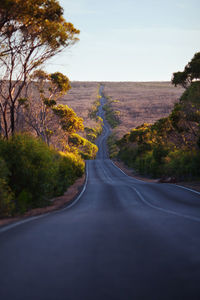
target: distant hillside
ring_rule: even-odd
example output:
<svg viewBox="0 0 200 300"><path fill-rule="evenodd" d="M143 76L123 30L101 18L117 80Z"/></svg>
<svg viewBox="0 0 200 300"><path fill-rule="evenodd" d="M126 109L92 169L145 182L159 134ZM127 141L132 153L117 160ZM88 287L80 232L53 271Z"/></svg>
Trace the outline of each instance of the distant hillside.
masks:
<svg viewBox="0 0 200 300"><path fill-rule="evenodd" d="M108 98L109 104L118 119L120 124L117 127L115 131L118 138L122 137L126 132L139 125L143 123L153 123L157 120L168 115L172 109L175 102L177 102L183 92L183 88L179 87L175 88L170 82L104 82L104 95Z"/></svg>

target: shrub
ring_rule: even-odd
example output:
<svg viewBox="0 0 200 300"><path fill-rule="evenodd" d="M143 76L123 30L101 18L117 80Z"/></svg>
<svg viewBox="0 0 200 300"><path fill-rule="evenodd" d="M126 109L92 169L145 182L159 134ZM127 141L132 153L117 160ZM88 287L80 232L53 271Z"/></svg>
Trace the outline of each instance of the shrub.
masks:
<svg viewBox="0 0 200 300"><path fill-rule="evenodd" d="M119 116L119 112L117 111L115 111L111 108L110 103L109 101L108 103L103 106L104 112L105 110L105 115L106 119L112 128L113 128L117 127L120 123Z"/></svg>
<svg viewBox="0 0 200 300"><path fill-rule="evenodd" d="M11 216L14 210L13 194L8 184L8 181L9 171L4 160L0 157L0 216Z"/></svg>
<svg viewBox="0 0 200 300"><path fill-rule="evenodd" d="M98 147L94 144L86 139L77 134L72 134L69 138L69 144L71 148L75 147L76 150L78 150L78 154L84 159L93 159L95 158L98 151Z"/></svg>
<svg viewBox="0 0 200 300"><path fill-rule="evenodd" d="M22 213L29 209L37 207L41 207L49 204L48 198L62 194L75 180L75 179L83 174L84 164L80 157L73 154L61 154L54 149L49 147L43 142L40 140L27 135L17 135L6 141L0 140L0 156L3 157L9 171L7 178L8 187L12 188L13 197L15 197L15 211Z"/></svg>
<svg viewBox="0 0 200 300"><path fill-rule="evenodd" d="M200 160L199 151L193 150L188 151L180 150L176 150L174 151L169 153L168 158L168 162L165 166L168 173L168 174L172 175L176 175L178 177L182 179L186 179L194 177L198 178L200 175L200 167L199 169L200 164Z"/></svg>
<svg viewBox="0 0 200 300"><path fill-rule="evenodd" d="M119 151L118 147L116 143L116 135L117 134L114 133L110 134L107 140L108 150L109 148L109 154L110 158L111 158L117 157Z"/></svg>
<svg viewBox="0 0 200 300"><path fill-rule="evenodd" d="M168 152L168 150L161 144L156 144L155 146L154 144L153 150L153 154L152 154L154 159L159 163L162 163L163 158L167 156Z"/></svg>

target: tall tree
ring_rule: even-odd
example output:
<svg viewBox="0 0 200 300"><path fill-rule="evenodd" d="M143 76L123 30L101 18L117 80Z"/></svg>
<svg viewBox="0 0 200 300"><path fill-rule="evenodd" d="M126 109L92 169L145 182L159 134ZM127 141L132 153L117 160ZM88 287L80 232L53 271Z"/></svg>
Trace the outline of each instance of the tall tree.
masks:
<svg viewBox="0 0 200 300"><path fill-rule="evenodd" d="M45 142L49 145L51 143L58 148L62 149L62 146L66 144L68 140L68 136L72 133L83 130L83 120L77 116L75 112L66 105L57 105L57 99L66 93L71 88L69 80L66 76L59 72L48 74L42 70L36 70L32 75L30 83L27 87L26 98L22 98L18 100L21 105L23 105L23 112L22 117L33 132Z"/></svg>
<svg viewBox="0 0 200 300"><path fill-rule="evenodd" d="M78 40L77 36L80 32L73 25L65 20L63 16L63 10L58 1L54 0L1 0L0 5L0 66L1 70L0 87L0 118L1 132L7 139L10 134L14 134L16 125L17 111L18 113L21 103L19 100L30 76L33 71L49 59L60 52L65 48L73 44Z"/></svg>

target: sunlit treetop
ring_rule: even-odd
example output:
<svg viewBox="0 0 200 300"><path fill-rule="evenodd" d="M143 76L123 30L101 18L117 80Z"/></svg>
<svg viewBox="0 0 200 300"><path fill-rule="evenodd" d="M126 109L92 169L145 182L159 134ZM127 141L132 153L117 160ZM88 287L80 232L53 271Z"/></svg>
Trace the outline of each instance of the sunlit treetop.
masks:
<svg viewBox="0 0 200 300"><path fill-rule="evenodd" d="M45 43L55 49L59 48L61 46L68 46L73 43L77 41L77 35L79 34L79 30L76 29L72 23L66 21L63 16L63 10L58 1L54 0L1 0L0 5L0 25L1 33L6 33L11 36L15 31L20 30L22 35L27 36L27 34L37 36L41 43Z"/></svg>

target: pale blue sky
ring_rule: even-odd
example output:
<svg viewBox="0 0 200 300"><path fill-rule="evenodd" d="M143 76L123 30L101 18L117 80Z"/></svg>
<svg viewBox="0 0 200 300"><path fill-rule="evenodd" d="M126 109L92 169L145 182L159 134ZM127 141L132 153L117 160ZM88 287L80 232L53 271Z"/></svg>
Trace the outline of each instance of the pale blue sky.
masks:
<svg viewBox="0 0 200 300"><path fill-rule="evenodd" d="M68 76L71 80L98 81L157 81L170 80L173 72L183 69L187 62L192 58L195 53L200 51L200 0L163 0L103 0L99 1L93 0L60 0L59 2L64 9L64 13L66 20L72 22L81 32L79 37L80 41L75 45L49 62L47 68L48 72L59 71Z"/></svg>

